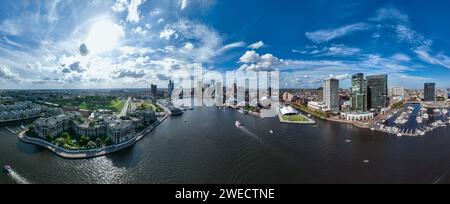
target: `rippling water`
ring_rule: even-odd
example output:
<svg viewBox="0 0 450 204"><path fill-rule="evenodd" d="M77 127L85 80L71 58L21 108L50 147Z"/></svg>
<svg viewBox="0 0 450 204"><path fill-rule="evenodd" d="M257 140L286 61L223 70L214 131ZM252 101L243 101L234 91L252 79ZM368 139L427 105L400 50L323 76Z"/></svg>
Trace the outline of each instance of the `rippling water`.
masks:
<svg viewBox="0 0 450 204"><path fill-rule="evenodd" d="M319 128L307 125L280 124L276 118L260 119L238 113L234 110L210 108L199 108L192 111L188 111L182 116L168 119L145 138L131 148L104 157L82 160L69 160L63 159L42 148L20 142L4 128L0 128L0 165L11 164L16 173L31 183L368 183L449 183L450 155L450 127L437 129L423 137L399 137L357 128L347 124L341 124L324 121L318 121ZM16 183L16 181L3 172L0 176L0 183ZM235 128L236 119L245 125L241 128ZM370 160L365 164L363 160ZM352 140L351 144L345 141Z"/></svg>

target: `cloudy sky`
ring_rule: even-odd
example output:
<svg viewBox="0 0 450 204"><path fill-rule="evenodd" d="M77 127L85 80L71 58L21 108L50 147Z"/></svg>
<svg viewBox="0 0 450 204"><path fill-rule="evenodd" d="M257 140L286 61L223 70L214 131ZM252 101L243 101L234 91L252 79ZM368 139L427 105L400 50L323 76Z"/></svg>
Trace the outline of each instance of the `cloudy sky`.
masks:
<svg viewBox="0 0 450 204"><path fill-rule="evenodd" d="M152 82L166 88L167 81L179 71L202 67L206 72L213 71L223 72L233 70L256 71L281 70L280 87L297 87L312 88L320 86L324 78L334 77L342 80L341 87L348 87L350 75L360 72L368 74L388 73L390 86L401 86L413 88L423 87L423 82L436 82L439 88L450 88L450 22L450 1L383 1L317 0L309 1L273 0L87 0L23 0L3 0L0 6L0 89L15 88L120 88L125 87L148 88Z"/></svg>

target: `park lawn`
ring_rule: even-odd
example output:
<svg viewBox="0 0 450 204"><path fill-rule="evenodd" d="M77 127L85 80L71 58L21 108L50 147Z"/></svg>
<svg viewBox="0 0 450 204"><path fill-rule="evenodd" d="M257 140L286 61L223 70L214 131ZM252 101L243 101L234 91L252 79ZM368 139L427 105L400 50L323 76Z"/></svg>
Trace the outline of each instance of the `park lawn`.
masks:
<svg viewBox="0 0 450 204"><path fill-rule="evenodd" d="M143 103L144 110L145 109L149 109L154 111L155 112L161 112L163 111L162 108L155 104L148 102L147 102Z"/></svg>
<svg viewBox="0 0 450 204"><path fill-rule="evenodd" d="M116 99L111 101L111 106L114 110L114 111L119 113L120 112L121 112L125 104L123 101L124 100Z"/></svg>
<svg viewBox="0 0 450 204"><path fill-rule="evenodd" d="M309 121L305 116L299 115L286 115L282 116L283 120L294 122L305 122Z"/></svg>
<svg viewBox="0 0 450 204"><path fill-rule="evenodd" d="M88 110L88 104L85 102L84 102L80 104L79 107L81 109Z"/></svg>

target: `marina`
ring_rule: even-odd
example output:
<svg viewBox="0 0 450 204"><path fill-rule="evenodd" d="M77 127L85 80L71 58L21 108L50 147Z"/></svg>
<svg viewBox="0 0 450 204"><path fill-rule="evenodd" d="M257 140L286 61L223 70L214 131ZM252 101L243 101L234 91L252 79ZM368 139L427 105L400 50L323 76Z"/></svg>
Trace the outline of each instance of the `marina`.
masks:
<svg viewBox="0 0 450 204"><path fill-rule="evenodd" d="M394 112L394 114L388 115L385 119L381 120L375 122L373 128L379 131L395 135L398 137L407 136L415 137L419 136L423 136L437 128L445 128L450 122L450 118L448 114L448 109L428 109L423 107L419 104L407 104L406 107Z"/></svg>

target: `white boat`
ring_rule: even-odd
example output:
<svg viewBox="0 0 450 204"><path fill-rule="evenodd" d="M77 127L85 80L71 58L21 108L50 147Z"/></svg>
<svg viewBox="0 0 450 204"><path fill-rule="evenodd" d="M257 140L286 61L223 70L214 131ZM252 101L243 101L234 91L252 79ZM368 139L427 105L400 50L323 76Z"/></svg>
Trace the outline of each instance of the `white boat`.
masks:
<svg viewBox="0 0 450 204"><path fill-rule="evenodd" d="M436 113L441 113L441 110L439 109L434 109L433 112Z"/></svg>
<svg viewBox="0 0 450 204"><path fill-rule="evenodd" d="M240 121L236 121L235 124L236 127L239 128L243 126L243 125Z"/></svg>
<svg viewBox="0 0 450 204"><path fill-rule="evenodd" d="M402 137L404 135L400 133L399 134L398 132L397 137Z"/></svg>
<svg viewBox="0 0 450 204"><path fill-rule="evenodd" d="M271 133L269 134L274 134L274 131L272 130L268 131Z"/></svg>
<svg viewBox="0 0 450 204"><path fill-rule="evenodd" d="M369 163L371 161L369 160L363 160L363 163Z"/></svg>
<svg viewBox="0 0 450 204"><path fill-rule="evenodd" d="M423 121L422 117L418 116L416 119L416 120L418 123L422 123Z"/></svg>
<svg viewBox="0 0 450 204"><path fill-rule="evenodd" d="M351 143L353 141L351 140L346 140L346 143Z"/></svg>
<svg viewBox="0 0 450 204"><path fill-rule="evenodd" d="M410 106L408 106L408 110L414 110L414 107Z"/></svg>
<svg viewBox="0 0 450 204"><path fill-rule="evenodd" d="M7 171L7 173L12 173L12 169L11 166L7 165L5 165L4 168L5 171Z"/></svg>
<svg viewBox="0 0 450 204"><path fill-rule="evenodd" d="M449 113L448 112L448 110L446 109L442 109L442 113L445 114Z"/></svg>
<svg viewBox="0 0 450 204"><path fill-rule="evenodd" d="M375 127L374 129L372 126L371 131L375 131Z"/></svg>
<svg viewBox="0 0 450 204"><path fill-rule="evenodd" d="M429 119L429 115L426 113L424 114L423 114L422 118L425 119Z"/></svg>

